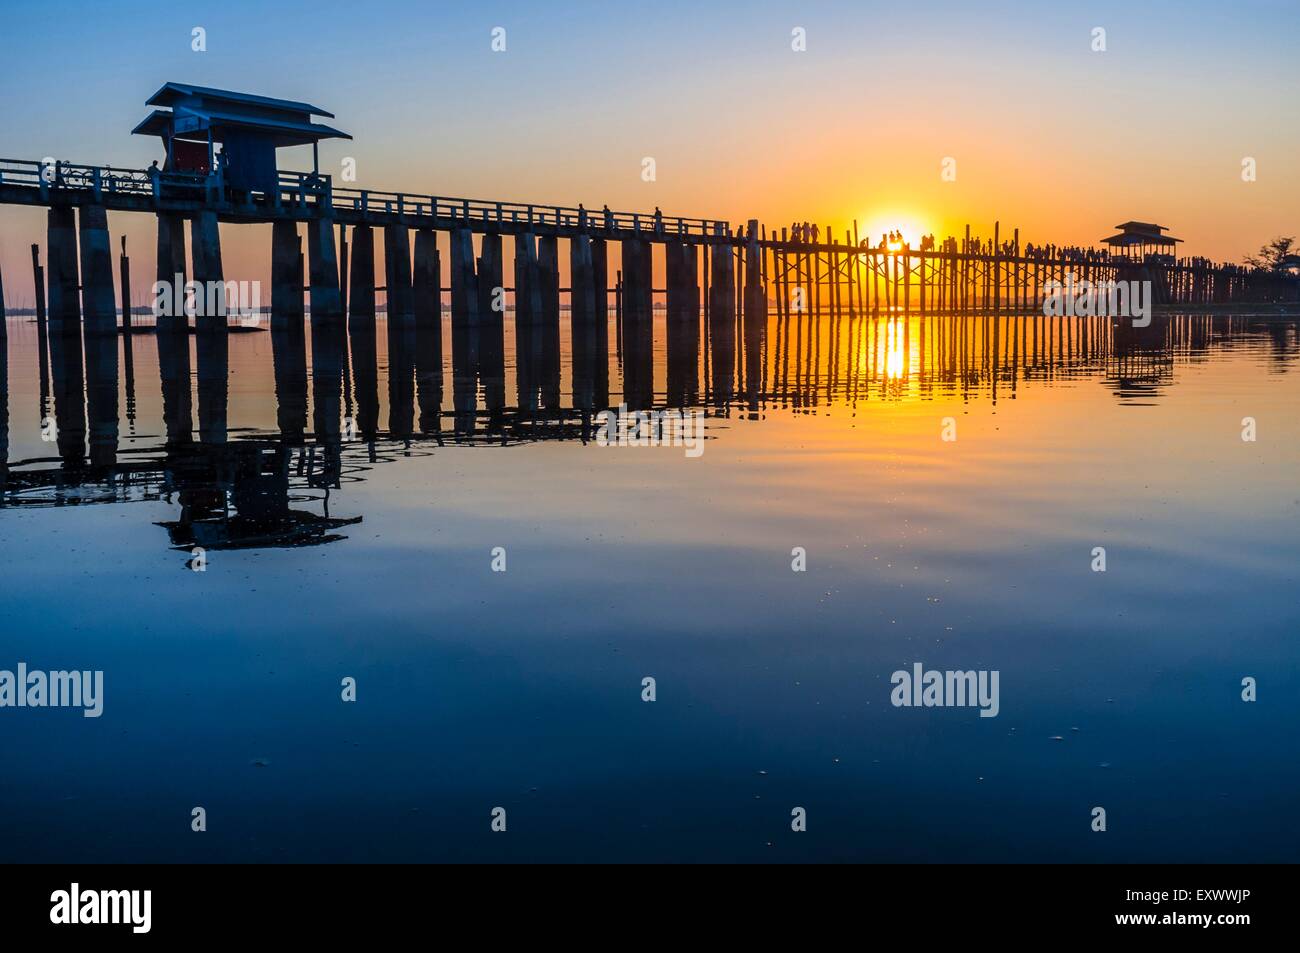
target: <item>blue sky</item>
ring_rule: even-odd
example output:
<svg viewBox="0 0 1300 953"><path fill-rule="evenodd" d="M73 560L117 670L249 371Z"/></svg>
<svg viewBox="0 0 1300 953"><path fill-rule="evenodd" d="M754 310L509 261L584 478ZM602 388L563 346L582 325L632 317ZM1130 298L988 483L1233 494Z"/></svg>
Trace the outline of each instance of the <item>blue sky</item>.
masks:
<svg viewBox="0 0 1300 953"><path fill-rule="evenodd" d="M1238 258L1275 234L1300 232L1300 109L1294 51L1300 38L1300 4L1289 2L1072 3L664 2L651 3L253 3L106 4L71 0L56 4L11 4L4 17L0 155L145 166L159 153L157 141L129 135L151 93L170 79L316 102L338 114L334 124L356 137L321 149L326 172L353 156L360 185L467 197L665 210L671 213L786 223L805 218L840 225L907 219L923 230L952 231L969 221L983 233L996 218L1038 240L1094 241L1116 221L1153 215L1214 258ZM7 266L40 222L27 212L0 209L0 260ZM945 190L936 177L943 156L957 156L962 176ZM1257 156L1261 178L1244 190L1237 174L1242 156ZM650 187L639 176L643 156L655 156L659 177ZM808 51L795 55L789 41L794 26L806 29ZM1108 30L1105 54L1088 49L1094 26ZM490 50L492 27L507 28L507 52ZM190 50L194 26L207 30L207 52ZM311 157L284 152L285 167L305 167Z"/></svg>

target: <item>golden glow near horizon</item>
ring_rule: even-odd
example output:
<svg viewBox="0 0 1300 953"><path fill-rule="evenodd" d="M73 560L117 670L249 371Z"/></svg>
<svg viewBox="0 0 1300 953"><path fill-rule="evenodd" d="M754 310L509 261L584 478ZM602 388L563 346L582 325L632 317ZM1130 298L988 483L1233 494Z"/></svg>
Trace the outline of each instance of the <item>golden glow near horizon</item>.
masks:
<svg viewBox="0 0 1300 953"><path fill-rule="evenodd" d="M918 248L923 235L930 234L933 230L922 225L924 218L911 212L872 212L859 217L858 222L867 224L860 234L860 238L865 238L873 248L879 246L881 238L891 232L901 233L902 241L888 242L889 250L898 251L906 244L913 248Z"/></svg>

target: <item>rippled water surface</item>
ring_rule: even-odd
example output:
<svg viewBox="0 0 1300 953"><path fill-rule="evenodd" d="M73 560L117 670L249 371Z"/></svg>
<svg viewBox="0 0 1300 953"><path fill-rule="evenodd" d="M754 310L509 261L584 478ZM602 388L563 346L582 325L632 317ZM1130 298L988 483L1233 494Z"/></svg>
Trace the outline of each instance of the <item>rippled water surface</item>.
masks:
<svg viewBox="0 0 1300 953"><path fill-rule="evenodd" d="M623 374L648 358L611 323L609 381L595 373L593 405L683 405L706 413L702 455L676 447L601 447L582 405L594 379L576 369L565 313L559 367L535 369L539 410L521 412L513 335L508 326L505 367L464 374L448 318L440 342L392 333L381 316L374 341L250 331L226 344L145 334L119 346L51 341L43 362L34 322L8 319L7 468L0 531L0 668L103 670L104 714L95 720L65 709L0 709L0 856L6 860L1299 860L1297 723L1300 523L1300 341L1295 320L1177 316L1138 334L1093 321L1032 318L774 319L746 355L709 341L683 364L656 318L651 386ZM1000 672L1000 713L890 705L892 672L924 667ZM208 831L190 832L192 807L207 809ZM506 834L489 830L496 806L509 814ZM342 678L356 678L357 702L340 700ZM791 832L793 808L807 809L807 832ZM1257 679L1258 702L1241 700L1244 677ZM1106 833L1090 830L1095 806L1107 810ZM493 548L504 548L507 572L492 572ZM641 701L644 677L656 679L656 701ZM795 548L806 551L807 571L791 571ZM207 571L186 568L201 545Z"/></svg>

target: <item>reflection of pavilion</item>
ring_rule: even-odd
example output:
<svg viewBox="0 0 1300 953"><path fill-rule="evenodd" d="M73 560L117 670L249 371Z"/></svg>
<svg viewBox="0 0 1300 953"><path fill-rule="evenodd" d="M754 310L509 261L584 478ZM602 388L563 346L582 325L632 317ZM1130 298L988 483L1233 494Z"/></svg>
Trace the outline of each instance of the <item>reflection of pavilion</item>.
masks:
<svg viewBox="0 0 1300 953"><path fill-rule="evenodd" d="M220 445L190 445L169 456L164 491L168 497L175 492L182 509L179 520L157 523L168 530L172 544L179 548L227 549L316 545L346 538L332 531L361 522L362 516L341 519L328 516L328 489L337 475L337 455L332 467L328 460L323 473L309 478L310 485L325 488L323 515L290 507L291 449L282 443L267 441L244 441Z"/></svg>
<svg viewBox="0 0 1300 953"><path fill-rule="evenodd" d="M1147 327L1136 327L1127 321L1118 321L1113 325L1111 349L1107 363L1105 384L1123 398L1157 395L1161 387L1173 382L1174 358L1171 343L1172 325L1170 316L1156 314Z"/></svg>

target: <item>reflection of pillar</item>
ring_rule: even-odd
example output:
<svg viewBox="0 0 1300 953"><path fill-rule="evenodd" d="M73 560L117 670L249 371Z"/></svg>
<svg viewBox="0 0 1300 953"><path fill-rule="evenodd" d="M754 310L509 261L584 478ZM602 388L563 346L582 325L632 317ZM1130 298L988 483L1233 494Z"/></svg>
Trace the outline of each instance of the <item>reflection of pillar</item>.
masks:
<svg viewBox="0 0 1300 953"><path fill-rule="evenodd" d="M313 428L316 440L329 446L336 445L341 438L342 407L341 403L345 330L336 320L326 321L313 321L311 327Z"/></svg>
<svg viewBox="0 0 1300 953"><path fill-rule="evenodd" d="M197 318L195 327L201 331L212 330L224 332L226 328L226 304L224 290L224 278L218 222L215 212L201 211L191 222L191 253L193 260L194 280L200 285L196 297Z"/></svg>
<svg viewBox="0 0 1300 953"><path fill-rule="evenodd" d="M291 443L301 443L305 432L307 420L307 380L305 335L304 326L300 323L271 328L272 352L277 410L277 421L282 438Z"/></svg>
<svg viewBox="0 0 1300 953"><path fill-rule="evenodd" d="M75 469L84 465L86 428L82 341L80 331L75 327L56 333L52 328L49 337L50 359L54 403L57 446L65 467Z"/></svg>
<svg viewBox="0 0 1300 953"><path fill-rule="evenodd" d="M113 266L110 248L106 210L102 206L89 205L81 207L79 215L83 327L85 336L114 335L117 329L117 310L114 286Z"/></svg>
<svg viewBox="0 0 1300 953"><path fill-rule="evenodd" d="M78 257L74 210L67 207L51 207L47 217L48 253L48 304L49 334L54 335L73 332L80 333L80 319Z"/></svg>
<svg viewBox="0 0 1300 953"><path fill-rule="evenodd" d="M197 377L199 440L204 443L225 443L227 439L228 365L228 341L226 333L199 333L195 339Z"/></svg>
<svg viewBox="0 0 1300 953"><path fill-rule="evenodd" d="M190 337L187 330L173 326L169 327L161 324L156 335L163 406L163 413L168 445L188 443L192 440L193 415L191 390L190 355Z"/></svg>
<svg viewBox="0 0 1300 953"><path fill-rule="evenodd" d="M318 217L308 220L308 253L309 257L311 321L313 326L323 323L341 327L343 323L343 313L333 218Z"/></svg>
<svg viewBox="0 0 1300 953"><path fill-rule="evenodd" d="M301 332L304 316L304 302L299 267L301 252L301 239L295 222L288 220L278 220L273 223L272 238L272 317L271 322L272 330L280 330L295 326Z"/></svg>
<svg viewBox="0 0 1300 953"><path fill-rule="evenodd" d="M85 370L90 462L96 466L110 466L116 462L119 430L118 418L118 342L115 334L87 334L85 341Z"/></svg>

